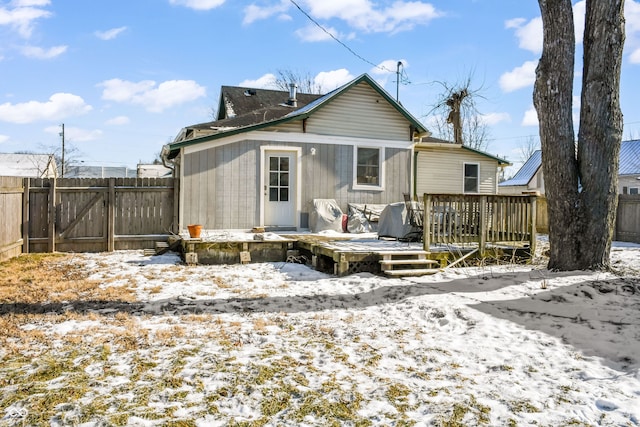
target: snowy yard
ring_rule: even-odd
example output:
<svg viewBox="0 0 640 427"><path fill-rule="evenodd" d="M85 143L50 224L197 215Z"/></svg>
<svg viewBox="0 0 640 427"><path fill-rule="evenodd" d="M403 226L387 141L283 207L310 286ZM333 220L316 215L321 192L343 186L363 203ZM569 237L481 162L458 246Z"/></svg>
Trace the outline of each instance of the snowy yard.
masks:
<svg viewBox="0 0 640 427"><path fill-rule="evenodd" d="M586 272L556 273L545 270L544 261L531 265L492 265L448 269L432 276L392 279L366 274L336 278L298 264L280 263L221 266L185 266L175 254L147 257L138 251L46 257L25 269L26 279L8 279L0 268L0 426L44 425L215 426L289 426L486 425L491 426L640 425L640 246L616 244L611 255L618 274ZM40 286L34 271L61 278L54 285Z"/></svg>

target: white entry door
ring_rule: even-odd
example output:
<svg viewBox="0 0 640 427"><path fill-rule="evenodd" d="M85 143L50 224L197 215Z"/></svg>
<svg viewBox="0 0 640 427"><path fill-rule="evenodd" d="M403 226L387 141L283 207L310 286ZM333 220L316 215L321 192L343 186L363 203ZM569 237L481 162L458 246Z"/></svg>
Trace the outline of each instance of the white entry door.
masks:
<svg viewBox="0 0 640 427"><path fill-rule="evenodd" d="M265 151L264 178L264 226L289 227L296 227L295 217L296 211L296 153L284 151Z"/></svg>

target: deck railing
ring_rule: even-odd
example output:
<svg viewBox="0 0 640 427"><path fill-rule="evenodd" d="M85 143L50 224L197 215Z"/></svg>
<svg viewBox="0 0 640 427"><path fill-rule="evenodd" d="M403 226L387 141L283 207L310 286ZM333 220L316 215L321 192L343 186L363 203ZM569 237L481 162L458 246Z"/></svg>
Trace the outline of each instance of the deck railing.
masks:
<svg viewBox="0 0 640 427"><path fill-rule="evenodd" d="M484 253L487 243L500 243L517 242L529 244L532 254L535 249L536 233L535 227L536 219L536 196L474 195L424 194L423 199L424 218L423 229L424 250L428 250L431 244L466 244L477 243L480 253Z"/></svg>

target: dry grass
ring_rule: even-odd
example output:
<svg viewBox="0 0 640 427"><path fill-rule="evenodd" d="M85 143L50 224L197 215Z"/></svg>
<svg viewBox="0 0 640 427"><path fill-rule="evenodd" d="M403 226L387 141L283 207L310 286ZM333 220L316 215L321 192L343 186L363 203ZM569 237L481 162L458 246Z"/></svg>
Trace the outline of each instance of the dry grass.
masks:
<svg viewBox="0 0 640 427"><path fill-rule="evenodd" d="M130 302L135 301L135 293L125 286L111 287L101 287L100 282L87 279L88 275L81 263L75 263L72 255L58 254L29 254L17 257L0 264L0 303L42 304L75 301L119 301Z"/></svg>

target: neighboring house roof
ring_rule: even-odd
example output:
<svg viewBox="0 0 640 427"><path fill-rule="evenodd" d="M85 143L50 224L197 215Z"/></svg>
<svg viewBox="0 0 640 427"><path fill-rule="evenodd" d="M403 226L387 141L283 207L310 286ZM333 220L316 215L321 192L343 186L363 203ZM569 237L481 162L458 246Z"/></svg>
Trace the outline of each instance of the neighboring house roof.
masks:
<svg viewBox="0 0 640 427"><path fill-rule="evenodd" d="M640 175L640 140L630 140L628 141L623 141L621 145L619 169L619 175Z"/></svg>
<svg viewBox="0 0 640 427"><path fill-rule="evenodd" d="M321 96L302 106L300 100L297 107L282 107L282 103L288 99L288 92L277 91L280 95L280 103L272 106L261 106L257 110L251 111L240 110L243 114L213 122L207 124L215 133L191 139L180 140L178 137L173 143L169 144L170 152L169 158L175 157L181 147L192 145L245 132L261 129L278 124L305 119L318 110L349 90L354 86L363 82L367 83L408 120L418 133L426 133L427 129L400 104L395 100L377 83L367 74L363 74L352 81L333 91ZM281 112L281 108L286 108L286 115L277 117ZM287 98L283 98L283 94L287 94Z"/></svg>
<svg viewBox="0 0 640 427"><path fill-rule="evenodd" d="M523 186L528 184L540 168L542 164L542 154L541 150L536 150L515 175L510 179L499 183L499 186L503 187L508 186Z"/></svg>
<svg viewBox="0 0 640 427"><path fill-rule="evenodd" d="M498 157L477 149L472 148L467 146L458 144L454 142L442 139L429 136L430 137L425 137L419 138L419 142L416 143L416 150L426 149L433 146L440 147L449 147L447 146L455 147L481 155L492 159L497 161L499 165L507 166L512 164L510 162L503 158Z"/></svg>
<svg viewBox="0 0 640 427"><path fill-rule="evenodd" d="M137 175L136 169L131 169L123 166L117 167L93 166L75 165L73 166L68 166L65 170L65 178L120 178L131 177L135 178Z"/></svg>
<svg viewBox="0 0 640 427"><path fill-rule="evenodd" d="M37 178L48 178L57 176L57 166L53 155L49 154L6 154L0 153L0 176L28 177Z"/></svg>

